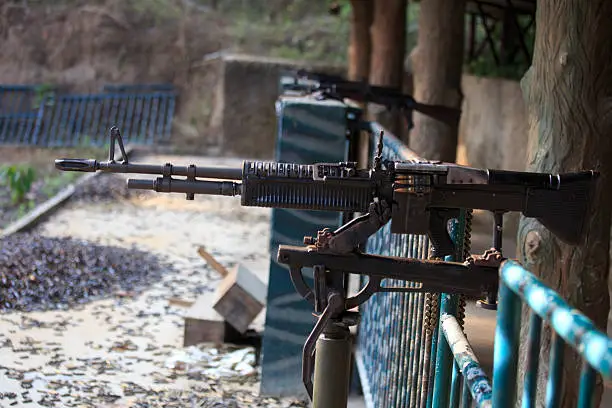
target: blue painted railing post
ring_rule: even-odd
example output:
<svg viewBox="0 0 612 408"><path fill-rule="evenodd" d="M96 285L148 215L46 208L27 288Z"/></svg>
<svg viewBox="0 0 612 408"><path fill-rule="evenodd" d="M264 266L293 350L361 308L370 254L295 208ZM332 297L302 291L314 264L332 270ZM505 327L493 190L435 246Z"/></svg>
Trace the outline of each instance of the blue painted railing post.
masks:
<svg viewBox="0 0 612 408"><path fill-rule="evenodd" d="M456 408L459 406L460 390L461 383L462 377L458 366L456 362L452 366L452 371L450 392L450 396L449 407L452 408Z"/></svg>
<svg viewBox="0 0 612 408"><path fill-rule="evenodd" d="M496 408L513 408L515 403L516 393L517 366L521 315L521 302L519 297L500 279L499 290L499 302L497 314L497 324L495 336L494 355L493 394L493 406Z"/></svg>
<svg viewBox="0 0 612 408"><path fill-rule="evenodd" d="M438 330L437 351L436 350L435 374L433 396L433 408L447 408L449 404L449 393L451 382L451 373L453 358L450 348L442 330ZM458 308L458 296L442 293L440 295L440 315L447 314L456 316Z"/></svg>
<svg viewBox="0 0 612 408"><path fill-rule="evenodd" d="M45 110L45 106L47 103L49 97L45 96L41 100L37 112L33 133L30 142L34 145L38 144L38 139L42 124L43 124Z"/></svg>
<svg viewBox="0 0 612 408"><path fill-rule="evenodd" d="M546 407L559 407L561 394L562 372L564 353L564 343L562 338L558 335L554 333L550 350L549 372L546 390Z"/></svg>
<svg viewBox="0 0 612 408"><path fill-rule="evenodd" d="M579 389L579 397L577 407L580 408L593 408L595 385L596 381L596 371L590 366L588 362L584 362L582 368Z"/></svg>
<svg viewBox="0 0 612 408"><path fill-rule="evenodd" d="M525 370L524 389L522 399L522 408L535 408L535 403L537 382L538 366L538 359L540 348L540 343L542 320L537 314L532 312L531 314L529 326L529 335L527 347L527 364Z"/></svg>
<svg viewBox="0 0 612 408"><path fill-rule="evenodd" d="M447 408L449 404L450 391L452 390L451 376L454 363L453 355L444 335L443 331L438 329L435 355L435 361L435 370L432 397L431 396L432 407L437 408ZM463 256L466 238L465 231L468 218L465 210L462 210L458 219L453 220L450 224L450 235L456 247L456 254L445 257L445 261L450 261L463 260ZM442 293L439 296L440 307L439 316L446 314L456 316L459 308L459 296Z"/></svg>

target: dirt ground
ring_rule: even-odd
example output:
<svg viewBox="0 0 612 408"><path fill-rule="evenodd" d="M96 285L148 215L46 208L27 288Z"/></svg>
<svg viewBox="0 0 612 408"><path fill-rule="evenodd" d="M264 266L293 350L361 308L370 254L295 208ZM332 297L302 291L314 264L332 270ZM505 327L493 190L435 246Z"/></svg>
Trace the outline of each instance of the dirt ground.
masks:
<svg viewBox="0 0 612 408"><path fill-rule="evenodd" d="M2 355L0 382L5 398L0 400L0 406L7 406L16 401L27 406L63 406L96 406L117 407L140 406L197 406L185 403L191 401L213 407L301 406L289 400L280 401L255 397L258 386L258 373L254 366L252 349L222 350L211 345L183 348L183 315L186 309L168 304L170 297L193 301L199 293L212 293L219 278L196 253L197 246L202 245L227 267L240 260L267 284L269 220L269 209L242 209L238 198L198 196L195 201L187 201L181 194L146 194L119 202L92 202L71 201L33 231L46 236L79 238L105 245L130 247L133 243L140 249L153 252L172 262L178 272L168 273L137 298L125 293L110 299L96 301L68 311L1 314L0 335ZM139 157L140 162L188 162L189 158ZM206 164L239 164L235 162L211 160ZM258 317L255 327L262 327L264 313ZM5 396L11 393L16 393L14 400ZM43 401L56 401L47 405Z"/></svg>

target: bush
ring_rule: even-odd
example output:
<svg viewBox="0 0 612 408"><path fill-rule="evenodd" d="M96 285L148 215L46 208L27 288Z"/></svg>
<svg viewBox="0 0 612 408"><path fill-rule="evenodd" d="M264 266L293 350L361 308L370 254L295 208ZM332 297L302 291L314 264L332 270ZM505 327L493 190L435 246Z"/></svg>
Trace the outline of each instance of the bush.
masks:
<svg viewBox="0 0 612 408"><path fill-rule="evenodd" d="M12 165L10 166L4 166L0 167L0 184L7 186L11 195L11 201L15 204L23 202L27 194L29 193L36 178L36 174L33 167L26 165Z"/></svg>

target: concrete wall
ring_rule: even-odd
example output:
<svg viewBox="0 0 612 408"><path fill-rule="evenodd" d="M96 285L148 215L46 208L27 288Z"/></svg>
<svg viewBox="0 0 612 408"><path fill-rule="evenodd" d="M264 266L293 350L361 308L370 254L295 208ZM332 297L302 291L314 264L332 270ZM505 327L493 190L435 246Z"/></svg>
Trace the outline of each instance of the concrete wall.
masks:
<svg viewBox="0 0 612 408"><path fill-rule="evenodd" d="M525 169L527 157L527 114L520 87L517 81L492 78L482 78L464 75L462 82L464 97L460 127L458 155L458 163L485 168L496 168L521 171Z"/></svg>
<svg viewBox="0 0 612 408"><path fill-rule="evenodd" d="M222 59L221 75L218 82L215 106L211 122L211 129L215 129L222 154L261 159L273 159L276 140L276 121L275 104L279 91L279 76L285 70L305 69L316 70L339 74L343 74L344 68L310 64L282 59L275 59L242 55L225 55Z"/></svg>

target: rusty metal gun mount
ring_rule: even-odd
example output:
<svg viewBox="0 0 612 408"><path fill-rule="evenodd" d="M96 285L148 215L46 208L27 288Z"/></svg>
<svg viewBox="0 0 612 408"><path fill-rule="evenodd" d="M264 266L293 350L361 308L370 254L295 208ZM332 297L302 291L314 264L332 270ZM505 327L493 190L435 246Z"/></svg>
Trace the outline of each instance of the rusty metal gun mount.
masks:
<svg viewBox="0 0 612 408"><path fill-rule="evenodd" d="M313 387L312 377L315 370L315 349L318 342L331 336L337 341L343 339L350 344L348 327L359 323L359 314L351 310L364 303L375 293L394 292L422 292L453 293L469 295L479 295L496 291L498 282L497 270L502 260L501 253L493 249L488 251L482 256L471 257L463 263L393 257L365 254L358 251L343 254L328 250L326 245L310 238L312 245L301 247L279 245L277 261L289 266L291 280L296 290L301 296L312 304L318 319L304 346L303 355L302 378L310 398L316 397L317 392ZM345 297L344 279L347 274L357 274L367 276L369 282L353 296ZM412 287L390 287L382 285L385 279L393 279L413 282ZM303 268L312 268L314 273L314 288L309 287L303 276ZM319 235L327 244L330 240L330 231L320 231ZM341 380L336 386L340 387L344 385Z"/></svg>

